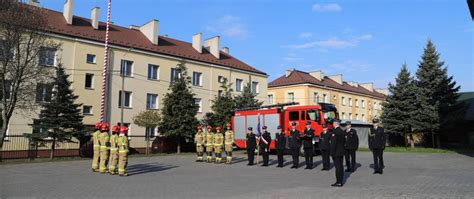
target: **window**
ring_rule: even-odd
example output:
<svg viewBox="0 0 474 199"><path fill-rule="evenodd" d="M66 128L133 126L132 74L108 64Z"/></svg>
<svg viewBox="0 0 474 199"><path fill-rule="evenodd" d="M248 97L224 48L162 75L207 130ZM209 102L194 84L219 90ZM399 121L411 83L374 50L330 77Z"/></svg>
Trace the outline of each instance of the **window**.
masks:
<svg viewBox="0 0 474 199"><path fill-rule="evenodd" d="M350 108L351 106L352 108L353 103L352 105L352 98L348 98Z"/></svg>
<svg viewBox="0 0 474 199"><path fill-rule="evenodd" d="M51 101L52 93L53 86L50 84L37 84L36 91L36 102L49 102Z"/></svg>
<svg viewBox="0 0 474 199"><path fill-rule="evenodd" d="M325 94L323 94L323 101L324 103L328 103L327 95Z"/></svg>
<svg viewBox="0 0 474 199"><path fill-rule="evenodd" d="M289 120L291 121L295 121L299 120L299 112L297 111L291 111L293 112L289 112Z"/></svg>
<svg viewBox="0 0 474 199"><path fill-rule="evenodd" d="M94 74L86 73L85 76L85 88L88 89L92 89L93 87Z"/></svg>
<svg viewBox="0 0 474 199"><path fill-rule="evenodd" d="M10 99L11 95L11 81L6 80L5 83L5 90L6 88L5 92L6 90L5 94L3 94L2 84L0 82L0 100L4 99L3 98L4 95L6 97L6 99Z"/></svg>
<svg viewBox="0 0 474 199"><path fill-rule="evenodd" d="M377 104L378 103L374 102L373 109L376 110L377 108Z"/></svg>
<svg viewBox="0 0 474 199"><path fill-rule="evenodd" d="M84 105L83 108L83 115L92 115L93 114L92 110L92 106L90 106Z"/></svg>
<svg viewBox="0 0 474 199"><path fill-rule="evenodd" d="M9 58L9 59L13 58L14 54L14 48L12 46L8 46L12 44L10 44L5 40L0 40L0 59Z"/></svg>
<svg viewBox="0 0 474 199"><path fill-rule="evenodd" d="M127 136L131 134L131 128L130 123L123 123L123 126L126 126L128 129L125 133ZM119 122L116 124L120 127L121 127L121 123Z"/></svg>
<svg viewBox="0 0 474 199"><path fill-rule="evenodd" d="M319 96L317 92L314 92L313 95L313 103L319 103Z"/></svg>
<svg viewBox="0 0 474 199"><path fill-rule="evenodd" d="M345 98L346 97L341 97L341 104L345 106L346 105Z"/></svg>
<svg viewBox="0 0 474 199"><path fill-rule="evenodd" d="M226 78L222 76L218 76L218 83L223 83L224 82Z"/></svg>
<svg viewBox="0 0 474 199"><path fill-rule="evenodd" d="M222 90L218 90L218 96L221 96L223 92Z"/></svg>
<svg viewBox="0 0 474 199"><path fill-rule="evenodd" d="M126 108L131 108L132 106L132 92L128 91L124 91L123 93L123 97L122 95L122 91L119 91L119 107L121 107L122 103L122 96L124 99L123 102L123 106Z"/></svg>
<svg viewBox="0 0 474 199"><path fill-rule="evenodd" d="M148 73L147 78L150 80L157 80L158 78L158 72L159 66L157 65L149 64L148 67Z"/></svg>
<svg viewBox="0 0 474 199"><path fill-rule="evenodd" d="M86 62L90 64L95 64L96 62L96 55L91 54L87 54L86 57Z"/></svg>
<svg viewBox="0 0 474 199"><path fill-rule="evenodd" d="M362 108L365 108L365 101L363 100L361 100L362 104Z"/></svg>
<svg viewBox="0 0 474 199"><path fill-rule="evenodd" d="M121 66L120 73L121 75L131 77L133 72L133 61L125 60L121 60Z"/></svg>
<svg viewBox="0 0 474 199"><path fill-rule="evenodd" d="M306 120L310 120L314 121L318 123L320 123L320 114L319 110L309 110L307 113Z"/></svg>
<svg viewBox="0 0 474 199"><path fill-rule="evenodd" d="M360 116L362 117L362 121L365 121L365 115L363 114Z"/></svg>
<svg viewBox="0 0 474 199"><path fill-rule="evenodd" d="M156 94L147 94L147 98L146 107L148 109L156 109L158 108L157 104L158 99L158 95Z"/></svg>
<svg viewBox="0 0 474 199"><path fill-rule="evenodd" d="M287 92L288 98L287 99L288 101L286 102L294 102L294 93L292 92L288 93Z"/></svg>
<svg viewBox="0 0 474 199"><path fill-rule="evenodd" d="M349 113L349 115L348 119L351 120L352 120L352 113Z"/></svg>
<svg viewBox="0 0 474 199"><path fill-rule="evenodd" d="M155 127L146 127L145 132L146 139L147 138L154 138L156 136L157 132L157 128Z"/></svg>
<svg viewBox="0 0 474 199"><path fill-rule="evenodd" d="M259 83L255 81L252 81L251 87L252 85L251 90L252 88L252 93L257 94L255 93L259 93Z"/></svg>
<svg viewBox="0 0 474 199"><path fill-rule="evenodd" d="M56 52L57 50L54 48L41 47L40 51L39 52L39 65L46 66L55 66L55 62Z"/></svg>
<svg viewBox="0 0 474 199"><path fill-rule="evenodd" d="M356 116L356 120L359 120L359 114L355 114Z"/></svg>
<svg viewBox="0 0 474 199"><path fill-rule="evenodd" d="M359 107L359 103L358 99L355 99L356 108L357 107Z"/></svg>
<svg viewBox="0 0 474 199"><path fill-rule="evenodd" d="M198 112L202 112L202 100L199 98L195 98L195 105L199 107Z"/></svg>
<svg viewBox="0 0 474 199"><path fill-rule="evenodd" d="M37 134L42 133L46 131L46 129L39 126L40 124L41 126L41 122L37 119L33 119L33 125L32 132L33 134Z"/></svg>
<svg viewBox="0 0 474 199"><path fill-rule="evenodd" d="M181 71L180 70L176 68L172 68L171 71L171 76L170 80L171 82L175 82L179 79L177 78L180 78Z"/></svg>
<svg viewBox="0 0 474 199"><path fill-rule="evenodd" d="M243 81L242 79L236 79L236 92L241 92L242 91L242 87Z"/></svg>
<svg viewBox="0 0 474 199"><path fill-rule="evenodd" d="M268 95L268 102L269 104L273 104L273 94L269 94L271 95Z"/></svg>
<svg viewBox="0 0 474 199"><path fill-rule="evenodd" d="M198 72L193 72L192 84L195 86L202 86L202 73Z"/></svg>
<svg viewBox="0 0 474 199"><path fill-rule="evenodd" d="M345 119L345 112L342 112L342 119Z"/></svg>

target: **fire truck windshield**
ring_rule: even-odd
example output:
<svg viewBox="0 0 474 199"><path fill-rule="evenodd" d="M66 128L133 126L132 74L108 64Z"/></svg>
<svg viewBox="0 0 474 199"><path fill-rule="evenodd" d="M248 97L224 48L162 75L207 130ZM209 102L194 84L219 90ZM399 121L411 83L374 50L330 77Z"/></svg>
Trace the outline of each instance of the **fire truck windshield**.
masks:
<svg viewBox="0 0 474 199"><path fill-rule="evenodd" d="M306 118L309 120L315 121L319 123L320 123L320 119L319 110L311 110L307 111L307 115Z"/></svg>
<svg viewBox="0 0 474 199"><path fill-rule="evenodd" d="M336 119L336 112L334 111L325 111L327 112L323 112L325 113L323 114L326 121L331 121L335 119Z"/></svg>

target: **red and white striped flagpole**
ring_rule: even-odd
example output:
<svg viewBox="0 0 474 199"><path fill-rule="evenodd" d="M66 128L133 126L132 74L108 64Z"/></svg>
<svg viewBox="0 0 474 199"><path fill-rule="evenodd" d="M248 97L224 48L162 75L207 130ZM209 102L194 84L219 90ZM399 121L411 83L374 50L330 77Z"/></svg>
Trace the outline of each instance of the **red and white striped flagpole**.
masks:
<svg viewBox="0 0 474 199"><path fill-rule="evenodd" d="M102 89L101 98L100 121L103 122L105 121L105 111L106 101L107 85L106 80L107 82L108 68L108 51L109 45L108 47L109 37L110 16L111 14L111 0L108 0L107 14L106 27L106 31L104 47L104 62L102 76Z"/></svg>

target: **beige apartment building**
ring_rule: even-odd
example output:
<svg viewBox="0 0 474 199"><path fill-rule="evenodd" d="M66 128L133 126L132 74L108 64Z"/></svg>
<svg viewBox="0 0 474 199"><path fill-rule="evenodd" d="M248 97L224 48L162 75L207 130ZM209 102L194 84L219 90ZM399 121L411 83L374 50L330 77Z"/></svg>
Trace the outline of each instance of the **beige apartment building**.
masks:
<svg viewBox="0 0 474 199"><path fill-rule="evenodd" d="M205 40L202 34L198 33L189 37L191 42L182 41L165 36L159 35L159 20L152 20L141 26L124 27L111 24L110 31L109 72L106 113L106 118L112 125L121 122L121 111L120 102L124 100L124 123L129 126L129 135L143 135L147 132L158 134L155 129L147 129L136 126L132 121L132 117L145 110L150 109L160 110L164 95L168 92L169 83L180 73L175 69L180 62L185 62L188 69L188 75L192 77L193 91L196 95L196 103L200 108L197 117L201 119L206 112L211 112L211 101L220 93L220 82L226 77L233 85L234 94L239 95L245 84L250 83L258 98L264 100L267 95L267 74L255 68L232 56L228 48L221 48L219 35ZM98 21L100 12L100 8L92 8L90 18L74 16L74 0L65 0L63 11L56 11L42 8L48 20L48 27L47 31L53 41L61 44L60 49L45 49L39 58L42 67L54 67L61 63L66 69L70 76L74 93L79 96L77 103L82 103L83 121L85 125L92 125L99 121L100 115L100 106L102 74L104 55L105 23ZM31 125L38 116L39 108L35 110L20 110L16 111L9 126L8 135L14 135L34 132ZM36 97L37 103L46 102L52 88L39 83ZM122 73L124 77L124 99L120 99L120 94L122 90Z"/></svg>
<svg viewBox="0 0 474 199"><path fill-rule="evenodd" d="M268 90L267 103L271 104L289 102L298 102L302 105L313 105L319 103L330 103L336 105L339 113L340 119L347 120L358 120L366 122L370 122L375 117L379 117L381 110L381 103L386 98L387 90L383 89L373 89L373 83L363 83L349 82L343 81L342 74L325 76L322 71L307 72L291 69L286 71L285 75L277 78L268 84Z"/></svg>

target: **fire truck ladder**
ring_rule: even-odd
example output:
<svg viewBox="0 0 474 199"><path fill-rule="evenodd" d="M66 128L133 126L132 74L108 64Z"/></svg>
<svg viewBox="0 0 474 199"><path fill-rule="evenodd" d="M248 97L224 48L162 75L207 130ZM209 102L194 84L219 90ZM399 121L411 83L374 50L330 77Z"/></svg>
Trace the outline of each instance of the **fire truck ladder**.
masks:
<svg viewBox="0 0 474 199"><path fill-rule="evenodd" d="M259 106L255 107L251 107L239 109L236 109L236 111L241 111L252 110L265 109L278 107L276 108L282 108L286 106L298 105L300 103L298 102L289 102L287 103L280 103L269 105Z"/></svg>

